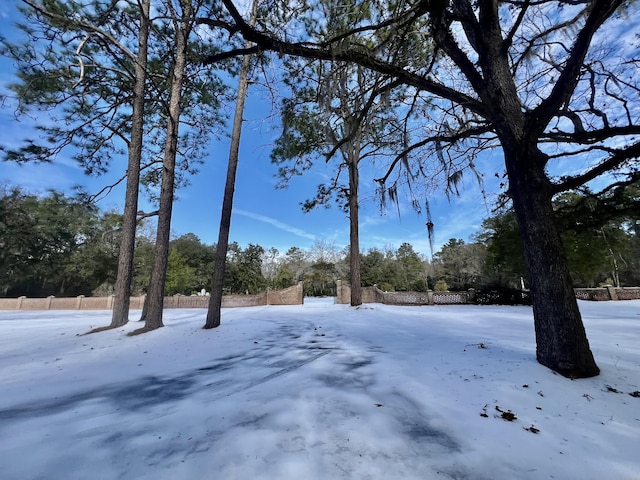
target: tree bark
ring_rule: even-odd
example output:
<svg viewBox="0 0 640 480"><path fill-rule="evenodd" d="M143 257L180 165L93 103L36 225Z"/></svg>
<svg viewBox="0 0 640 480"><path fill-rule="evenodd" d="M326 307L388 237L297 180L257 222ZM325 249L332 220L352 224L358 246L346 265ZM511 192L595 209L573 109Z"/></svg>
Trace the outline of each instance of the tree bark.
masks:
<svg viewBox="0 0 640 480"><path fill-rule="evenodd" d="M184 76L186 64L187 46L192 12L188 2L184 3L181 19L176 19L176 45L174 65L172 71L172 77L169 104L160 196L154 262L143 313L145 326L130 334L137 334L163 327L162 315L163 311L165 285L169 251L171 219L174 197L175 173L180 116L182 112L181 102Z"/></svg>
<svg viewBox="0 0 640 480"><path fill-rule="evenodd" d="M234 193L238 161L244 109L248 85L248 76L251 57L245 54L242 61L239 80L238 95L234 117L229 156L221 216L218 241L216 248L210 300L205 324L203 328L208 329L219 327L221 321L221 309L225 271ZM257 13L257 0L253 1L250 23L254 24ZM249 41L246 48L250 46Z"/></svg>
<svg viewBox="0 0 640 480"><path fill-rule="evenodd" d="M349 207L350 229L350 264L351 286L351 293L350 302L351 306L357 306L362 304L362 293L361 282L360 259L359 236L359 178L358 163L353 157L348 161L349 181Z"/></svg>
<svg viewBox="0 0 640 480"><path fill-rule="evenodd" d="M528 272L532 299L538 362L569 378L584 378L598 375L599 371L592 354L582 321L569 271L567 259L562 241L555 223L551 200L551 184L545 175L540 151L533 145L528 149L522 149L522 154L510 153L505 148L505 158L514 210L520 229Z"/></svg>
<svg viewBox="0 0 640 480"><path fill-rule="evenodd" d="M140 172L142 150L144 119L144 111L149 30L149 22L150 0L145 0L141 3L140 26L137 60L135 67L134 99L132 107L132 123L128 155L127 179L126 184L125 203L116 282L114 288L115 295L112 314L112 320L109 328L117 328L124 325L128 322L130 300L137 219Z"/></svg>

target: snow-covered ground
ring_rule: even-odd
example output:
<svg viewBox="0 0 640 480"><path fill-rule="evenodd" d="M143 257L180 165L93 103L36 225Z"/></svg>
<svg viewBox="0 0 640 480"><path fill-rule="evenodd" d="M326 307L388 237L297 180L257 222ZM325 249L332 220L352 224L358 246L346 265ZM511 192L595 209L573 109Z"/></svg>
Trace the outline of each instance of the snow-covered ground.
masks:
<svg viewBox="0 0 640 480"><path fill-rule="evenodd" d="M64 311L40 312L0 312L0 479L270 479L321 480L330 479L640 479L640 399L631 394L640 391L640 301L580 303L593 352L603 373L596 378L572 381L555 374L536 362L531 308L526 307L488 306L395 307L376 304L355 308L307 298L305 305L224 309L221 328L204 331L205 310L166 310L164 329L131 338L124 334L138 327L135 321L120 329L86 336L81 333L110 322L110 312Z"/></svg>

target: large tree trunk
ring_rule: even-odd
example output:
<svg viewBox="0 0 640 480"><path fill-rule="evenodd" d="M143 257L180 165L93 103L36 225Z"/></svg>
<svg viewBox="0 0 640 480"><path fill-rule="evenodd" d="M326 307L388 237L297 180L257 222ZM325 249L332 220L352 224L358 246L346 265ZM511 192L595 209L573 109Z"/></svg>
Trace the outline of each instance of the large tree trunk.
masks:
<svg viewBox="0 0 640 480"><path fill-rule="evenodd" d="M115 295L112 314L112 320L109 328L115 328L125 325L128 321L132 278L138 205L138 201L144 122L144 100L146 84L147 54L148 48L150 0L145 0L141 3L140 30L138 40L138 51L135 69L134 99L132 107L132 123L128 153L128 162L124 212L116 281L114 291Z"/></svg>
<svg viewBox="0 0 640 480"><path fill-rule="evenodd" d="M362 304L362 294L360 264L359 233L359 204L358 200L359 192L359 180L358 163L352 157L348 163L349 179L349 206L350 228L350 265L351 287L351 299L350 297L351 306L357 306Z"/></svg>
<svg viewBox="0 0 640 480"><path fill-rule="evenodd" d="M239 158L239 149L241 136L244 108L248 85L248 76L250 65L250 56L246 54L243 58L240 74L237 100L232 131L231 141L221 216L218 241L215 256L211 292L206 321L203 328L208 329L219 327L221 321L221 309L229 236L237 167ZM257 12L257 0L253 1L250 23L254 24ZM251 45L248 41L247 47Z"/></svg>
<svg viewBox="0 0 640 480"><path fill-rule="evenodd" d="M187 43L190 26L191 9L185 3L182 15L182 20L177 19L175 23L181 27L176 26L176 45L175 58L172 74L166 137L162 173L154 262L143 313L144 326L130 334L137 334L163 327L162 320L166 275L168 262L172 210L174 198L175 172L180 117L182 110L181 103L184 74L186 65Z"/></svg>
<svg viewBox="0 0 640 480"><path fill-rule="evenodd" d="M523 149L519 154L510 155L505 148L505 157L514 209L520 228L528 271L532 298L537 350L537 361L568 378L584 378L597 375L599 371L592 354L579 311L564 249L554 218L551 201L550 184L543 171L542 153L535 147L530 147L528 151Z"/></svg>

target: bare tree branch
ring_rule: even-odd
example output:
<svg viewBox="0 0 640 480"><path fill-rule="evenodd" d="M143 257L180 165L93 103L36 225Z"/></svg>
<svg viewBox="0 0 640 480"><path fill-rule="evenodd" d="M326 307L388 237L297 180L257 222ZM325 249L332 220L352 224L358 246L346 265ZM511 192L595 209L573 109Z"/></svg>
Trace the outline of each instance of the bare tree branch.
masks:
<svg viewBox="0 0 640 480"><path fill-rule="evenodd" d="M623 2L623 0L593 0L589 9L585 24L578 34L576 39L572 46L571 53L565 64L548 97L539 104L529 117L527 123L527 129L535 135L536 132L542 132L553 116L572 96L580 77L579 72L582 67L593 37L595 33L602 25L617 9Z"/></svg>
<svg viewBox="0 0 640 480"><path fill-rule="evenodd" d="M604 161L580 175L567 178L563 182L553 185L552 192L556 194L566 190L575 189L596 178L614 169L619 167L629 160L640 158L640 141L622 150L617 152Z"/></svg>
<svg viewBox="0 0 640 480"><path fill-rule="evenodd" d="M386 174L382 177L375 179L376 182L384 185L397 166L404 158L412 152L427 145L437 143L435 142L448 143L455 143L463 139L488 133L492 131L491 127L487 125L483 125L478 127L473 128L450 135L437 134L432 136L427 137L407 147L396 156L387 170Z"/></svg>
<svg viewBox="0 0 640 480"><path fill-rule="evenodd" d="M440 83L407 70L400 66L377 59L372 52L346 49L339 45L326 45L307 43L290 43L260 32L246 23L231 0L222 0L242 34L246 39L255 43L263 50L269 50L278 53L320 60L343 61L356 63L362 66L400 80L405 84L451 100L482 116L487 114L486 108L482 103L470 96ZM238 49L213 55L204 58L202 63L207 64L215 63L221 59L242 55L245 49Z"/></svg>

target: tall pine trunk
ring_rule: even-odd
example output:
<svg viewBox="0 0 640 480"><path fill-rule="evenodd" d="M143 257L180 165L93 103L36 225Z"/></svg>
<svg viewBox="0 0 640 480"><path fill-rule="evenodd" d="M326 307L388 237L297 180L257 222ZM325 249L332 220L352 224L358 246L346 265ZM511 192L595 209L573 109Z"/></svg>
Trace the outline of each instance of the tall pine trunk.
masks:
<svg viewBox="0 0 640 480"><path fill-rule="evenodd" d="M351 306L357 306L362 304L362 296L360 262L359 233L359 175L357 159L360 155L354 155L348 160L349 183L349 208L350 230L350 260L351 292L350 302Z"/></svg>
<svg viewBox="0 0 640 480"><path fill-rule="evenodd" d="M115 328L125 325L128 321L130 302L131 287L133 275L133 265L137 219L139 187L144 123L144 111L149 31L149 22L150 0L145 0L140 3L141 8L137 60L135 66L134 100L132 107L132 121L130 139L128 150L128 160L125 202L118 265L118 271L114 291L115 295L112 314L112 320L109 328Z"/></svg>
<svg viewBox="0 0 640 480"><path fill-rule="evenodd" d="M537 350L537 360L543 365L567 377L574 378L584 378L598 375L599 371L592 354L582 321L569 271L568 262L559 232L554 220L549 182L544 173L542 153L533 145L529 149L521 148L518 153L509 152L505 147L505 157L513 206L520 229L528 272L532 299Z"/></svg>
<svg viewBox="0 0 640 480"><path fill-rule="evenodd" d="M191 23L192 11L188 3L185 3L182 18L174 20L176 32L176 46L174 64L172 72L164 155L162 169L162 177L159 203L158 222L154 255L154 262L143 313L144 326L131 334L141 333L163 327L162 315L163 311L165 285L169 251L171 222L175 183L175 174L180 116L182 112L181 102L184 76L186 64L187 44Z"/></svg>
<svg viewBox="0 0 640 480"><path fill-rule="evenodd" d="M248 76L251 58L248 54L243 57L239 78L238 95L234 117L228 163L219 231L218 242L216 248L210 300L205 324L203 328L208 329L219 327L221 321L221 310L226 263L235 184L239 154L244 108L248 86ZM257 0L253 0L250 24L254 25L257 12ZM251 45L248 41L247 48Z"/></svg>

